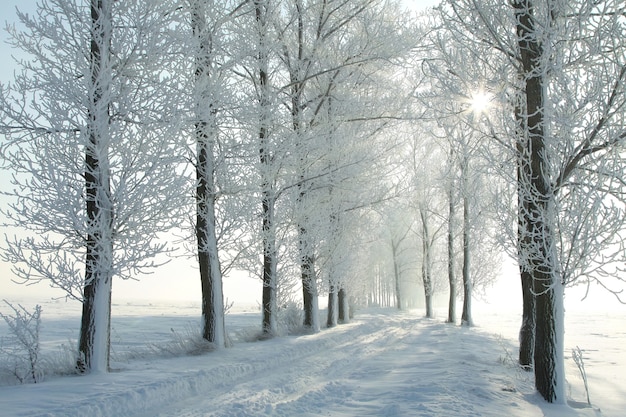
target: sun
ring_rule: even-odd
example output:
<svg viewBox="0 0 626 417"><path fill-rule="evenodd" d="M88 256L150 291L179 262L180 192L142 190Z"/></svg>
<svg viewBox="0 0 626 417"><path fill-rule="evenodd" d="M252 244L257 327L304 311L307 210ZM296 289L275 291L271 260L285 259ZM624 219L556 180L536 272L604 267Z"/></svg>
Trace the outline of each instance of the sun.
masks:
<svg viewBox="0 0 626 417"><path fill-rule="evenodd" d="M485 91L481 89L476 91L472 93L469 101L470 105L470 110L475 114L481 114L487 111L491 105L493 97L490 93Z"/></svg>

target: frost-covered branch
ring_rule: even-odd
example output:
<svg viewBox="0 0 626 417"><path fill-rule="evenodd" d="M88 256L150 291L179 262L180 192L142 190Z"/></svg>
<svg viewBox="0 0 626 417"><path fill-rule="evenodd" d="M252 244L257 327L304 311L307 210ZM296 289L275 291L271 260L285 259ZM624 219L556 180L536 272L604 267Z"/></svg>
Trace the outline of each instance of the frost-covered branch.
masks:
<svg viewBox="0 0 626 417"><path fill-rule="evenodd" d="M42 308L38 304L32 312L28 310L18 303L17 307L6 300L2 300L13 312L13 314L6 314L0 313L0 318L2 318L9 327L9 332L7 336L0 339L0 355L6 357L0 359L8 361L3 366L8 366L15 377L22 383L29 381L33 383L41 382L43 378L42 370L40 368L39 358L40 354L40 342L39 335L41 324L41 318Z"/></svg>

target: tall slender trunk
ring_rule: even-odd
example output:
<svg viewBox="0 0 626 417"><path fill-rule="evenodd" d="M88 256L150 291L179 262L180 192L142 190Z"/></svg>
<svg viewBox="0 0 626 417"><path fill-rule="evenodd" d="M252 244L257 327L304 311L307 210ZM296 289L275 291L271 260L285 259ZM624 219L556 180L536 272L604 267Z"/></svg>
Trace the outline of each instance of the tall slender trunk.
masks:
<svg viewBox="0 0 626 417"><path fill-rule="evenodd" d="M307 224L308 216L304 215L297 223L298 237L298 249L303 296L304 318L303 325L314 332L319 331L317 286L314 263L314 252ZM308 192L306 188L306 177L304 173L304 161L301 157L301 173L299 179L297 205L302 214L307 211L307 206L306 208ZM302 135L302 128L300 120L301 115L299 98L301 90L298 83L299 87L295 87L293 114L294 132L300 139Z"/></svg>
<svg viewBox="0 0 626 417"><path fill-rule="evenodd" d="M211 101L210 82L212 67L212 41L206 21L206 11L201 0L195 0L192 4L192 30L198 46L195 57L195 81L196 85L195 98L195 133L197 158L196 163L196 233L202 294L203 338L220 348L225 346L224 310L221 267L219 261L216 226L216 210L215 159L214 150L217 133L217 104Z"/></svg>
<svg viewBox="0 0 626 417"><path fill-rule="evenodd" d="M462 172L463 208L463 264L462 268L463 286L463 307L461 321L463 325L469 326L473 326L472 312L471 309L473 282L472 283L471 271L470 224L470 220L468 190L469 165L466 157L463 162Z"/></svg>
<svg viewBox="0 0 626 417"><path fill-rule="evenodd" d="M339 277L336 271L336 266L338 261L335 249L340 243L340 224L341 218L340 211L332 202L336 199L335 194L335 185L336 179L335 170L338 164L330 157L327 163L327 175L329 183L328 192L328 201L330 201L328 221L329 223L329 235L326 243L328 257L327 266L329 281L329 287L327 317L327 327L335 327L338 323L338 308L339 310L338 290L341 286L342 278ZM334 155L335 145L335 130L334 121L335 117L332 96L330 93L333 84L329 83L328 94L326 98L326 113L328 117L326 139L327 149L328 155Z"/></svg>
<svg viewBox="0 0 626 417"><path fill-rule="evenodd" d="M424 212L424 210L420 210L420 214L422 223L423 236L422 255L422 276L425 298L426 317L430 318L434 317L433 302L433 288L431 270L431 244L428 223L428 217Z"/></svg>
<svg viewBox="0 0 626 417"><path fill-rule="evenodd" d="M398 244L392 237L391 247L392 245L392 256L394 272L394 286L396 302L396 308L401 311L403 307L402 305L402 301L400 283L400 272L398 256Z"/></svg>
<svg viewBox="0 0 626 417"><path fill-rule="evenodd" d="M551 189L549 172L550 162L545 143L546 127L545 72L543 66L543 48L537 34L533 5L530 0L514 0L513 5L517 21L516 31L523 69L525 86L526 109L524 115L528 132L528 138L523 149L521 172L529 174L521 184L527 208L524 214L524 238L521 243L530 242L522 247L520 264L528 268L532 276L532 290L535 295L536 311L534 355L535 387L547 402L565 402L564 382L562 308L562 286L556 263L554 221L554 196Z"/></svg>
<svg viewBox="0 0 626 417"><path fill-rule="evenodd" d="M258 68L260 123L258 135L259 147L261 186L262 224L263 265L262 280L263 284L262 295L262 330L265 335L273 335L277 333L277 258L275 228L275 208L276 196L274 186L274 180L272 176L272 158L268 125L269 121L270 106L268 68L269 62L269 54L266 36L268 7L267 0L254 0L255 16L258 33Z"/></svg>
<svg viewBox="0 0 626 417"><path fill-rule="evenodd" d="M264 181L262 195L262 210L263 270L263 282L262 299L263 315L262 326L264 334L276 334L277 330L277 263L276 242L274 224L274 211L275 201L273 191L269 181ZM262 163L266 163L268 156L265 150L267 147L261 147L261 159ZM262 128L259 137L264 138L264 130Z"/></svg>
<svg viewBox="0 0 626 417"><path fill-rule="evenodd" d="M92 35L90 48L91 94L88 112L88 143L85 149L85 189L88 230L86 240L86 260L80 336L78 369L83 372L106 372L109 366L113 241L113 210L110 192L110 185L108 151L110 139L109 124L110 92L112 79L110 62L111 54L110 50L112 31L112 0L91 0L91 13Z"/></svg>
<svg viewBox="0 0 626 417"><path fill-rule="evenodd" d="M448 236L447 240L448 252L448 270L449 292L448 314L447 323L456 323L456 288L455 259L454 240L455 212L454 189L451 181L448 191L448 201L449 205L448 218ZM451 156L453 152L451 149Z"/></svg>
<svg viewBox="0 0 626 417"><path fill-rule="evenodd" d="M215 344L217 348L225 346L224 303L223 302L222 277L218 254L215 212L215 187L213 183L212 165L209 161L213 159L212 144L206 142L206 125L199 122L196 126L196 133L198 141L198 146L196 202L197 209L196 224L196 233L198 249L198 258L201 282L202 298L203 338Z"/></svg>
<svg viewBox="0 0 626 417"><path fill-rule="evenodd" d="M314 263L314 251L307 223L307 216L303 216L297 224L298 236L298 246L303 296L304 312L304 326L315 332L319 331L317 286ZM304 128L302 120L304 107L302 102L306 82L303 78L304 62L304 22L303 17L304 9L300 1L295 1L297 12L297 42L298 48L296 66L290 69L290 80L292 84L291 95L291 111L293 131L297 141L302 141L304 137ZM307 198L308 194L305 167L305 155L300 155L300 171L298 187L297 205L303 214L306 210Z"/></svg>

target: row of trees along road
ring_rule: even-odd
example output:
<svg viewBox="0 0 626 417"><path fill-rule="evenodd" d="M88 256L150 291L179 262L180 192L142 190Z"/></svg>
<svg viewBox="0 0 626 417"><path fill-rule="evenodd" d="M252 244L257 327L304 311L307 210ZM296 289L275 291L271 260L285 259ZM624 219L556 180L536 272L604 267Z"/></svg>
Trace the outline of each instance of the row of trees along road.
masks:
<svg viewBox="0 0 626 417"><path fill-rule="evenodd" d="M377 178L393 145L379 142L397 106L388 90L382 93L381 72L398 64L413 42L397 3L376 0L346 1L133 1L93 0L89 2L53 0L40 5L37 15L18 14L23 30L11 29L11 44L28 55L13 83L2 86L1 103L4 162L13 174L12 202L3 214L22 232L7 242L2 259L13 264L16 277L28 283L46 280L83 304L78 360L81 371L108 370L112 278L128 279L159 266L165 255L194 255L199 263L202 295L203 336L218 348L226 346L222 276L234 267L247 270L263 279L263 333L277 334L277 309L292 297L290 278L298 268L304 299L306 328L319 331L317 300L320 289L330 293L329 326L346 316L351 264L358 263L355 236L361 213L388 193Z"/></svg>
<svg viewBox="0 0 626 417"><path fill-rule="evenodd" d="M509 3L462 1L445 1L439 9L440 28L451 37L457 48L472 54L463 64L464 68L468 62L480 63L481 74L462 71L459 61L447 58L448 71L464 83L479 75L483 85L491 91L500 110L498 120L485 127L485 139L490 142L489 154L499 175L508 181L508 187L498 190L498 198L505 203L500 211L512 254L519 264L524 303L522 327L520 333L520 366L534 370L536 388L548 402L565 402L563 339L563 307L564 287L571 285L596 283L620 295L610 287L623 280L624 250L624 144L626 137L624 121L626 58L624 2L606 1L515 0Z"/></svg>
<svg viewBox="0 0 626 417"><path fill-rule="evenodd" d="M520 366L534 370L537 389L549 401L564 401L563 332L563 292L566 285L596 282L610 290L624 263L624 118L626 62L624 9L620 1L515 0L511 2L448 0L421 15L410 15L393 0L162 0L117 2L113 0L50 0L41 4L37 16L19 15L22 29L11 29L11 44L26 53L13 83L1 85L0 104L3 164L12 174L12 190L2 190L11 202L2 211L10 226L21 230L3 246L2 259L13 264L14 276L26 283L46 280L83 304L78 366L85 372L108 370L112 282L153 270L172 256L194 257L199 267L204 338L220 349L226 346L222 279L233 269L247 271L262 281L262 338L279 334L278 310L293 300L303 303L303 325L311 332L320 331L318 297L328 293L328 327L348 319L348 303L393 303L399 308L413 307L421 287L428 317L432 315L435 293L449 287L448 321L455 324L457 294L463 298L462 324L472 325L472 295L493 280L500 254L505 250L519 263L524 303L520 343Z"/></svg>

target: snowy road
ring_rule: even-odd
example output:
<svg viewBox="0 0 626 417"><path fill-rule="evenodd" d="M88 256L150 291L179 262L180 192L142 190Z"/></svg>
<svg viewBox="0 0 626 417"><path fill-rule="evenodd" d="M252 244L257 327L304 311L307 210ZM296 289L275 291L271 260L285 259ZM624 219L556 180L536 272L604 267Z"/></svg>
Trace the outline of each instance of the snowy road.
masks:
<svg viewBox="0 0 626 417"><path fill-rule="evenodd" d="M310 414L321 415L331 405L343 405L353 397L353 387L346 380L347 374L352 380L369 379L378 376L371 373L376 366L377 356L398 343L399 331L396 327L380 329L381 322L376 325L353 324L347 327L335 329L316 336L303 336L285 343L280 339L255 345L253 358L241 358L255 363L254 370L228 379L222 384L218 384L208 397L199 396L162 410L157 414L149 413L145 415L172 416L233 416L268 415L289 416ZM367 375L363 375L363 368L371 368ZM376 369L376 375L386 371ZM371 332L364 327L371 327Z"/></svg>
<svg viewBox="0 0 626 417"><path fill-rule="evenodd" d="M147 410L142 416L174 416L185 417L208 416L410 416L483 416L524 415L531 410L525 410L512 378L501 374L505 370L498 362L504 351L494 351L494 342L477 332L404 315L369 315L360 317L359 322L313 335L252 344L239 351L233 350L226 352L234 372L222 374L205 391L176 403Z"/></svg>
<svg viewBox="0 0 626 417"><path fill-rule="evenodd" d="M535 395L530 376L513 365L508 352L515 352L515 347L478 328L463 328L417 317L415 313L401 313L391 310L373 310L360 313L352 323L332 329L325 329L314 335L283 337L261 342L238 343L232 348L197 356L168 359L141 357L116 364L117 371L106 374L51 379L42 384L2 387L0 396L1 416L92 417L162 417L349 416L534 417L540 415L552 417L618 417L587 408L578 409L547 405ZM144 326L146 319L132 319Z"/></svg>

